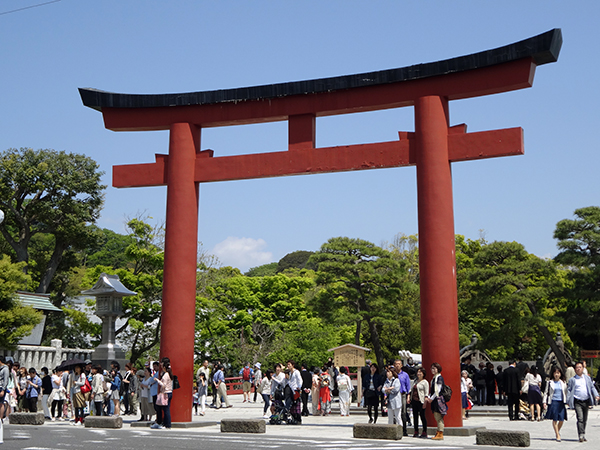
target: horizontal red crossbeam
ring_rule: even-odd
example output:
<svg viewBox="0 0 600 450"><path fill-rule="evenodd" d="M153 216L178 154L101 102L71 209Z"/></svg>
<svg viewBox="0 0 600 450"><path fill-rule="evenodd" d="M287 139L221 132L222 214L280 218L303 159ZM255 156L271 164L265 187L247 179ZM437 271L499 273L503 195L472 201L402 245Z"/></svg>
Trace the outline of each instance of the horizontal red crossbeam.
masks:
<svg viewBox="0 0 600 450"><path fill-rule="evenodd" d="M285 176L407 166L416 165L416 146L412 133L400 132L398 141L322 148L301 149L289 151L217 157L212 157L214 151L208 150L198 153L195 170L195 181L200 183ZM449 160L453 162L523 154L524 150L522 128L516 128L470 133L465 133L465 125L449 128L448 142L449 148ZM113 166L113 186L118 188L168 185L167 174L168 155L156 155L156 163Z"/></svg>
<svg viewBox="0 0 600 450"><path fill-rule="evenodd" d="M117 131L136 131L167 130L172 123L190 123L203 128L280 121L286 120L291 116L308 114L317 117L412 106L417 98L433 95L445 97L449 100L461 99L493 94L532 87L536 64L532 58L524 58L515 61L482 68L419 79L336 91L247 101L171 107L139 108L119 108L103 107L102 111L106 129Z"/></svg>

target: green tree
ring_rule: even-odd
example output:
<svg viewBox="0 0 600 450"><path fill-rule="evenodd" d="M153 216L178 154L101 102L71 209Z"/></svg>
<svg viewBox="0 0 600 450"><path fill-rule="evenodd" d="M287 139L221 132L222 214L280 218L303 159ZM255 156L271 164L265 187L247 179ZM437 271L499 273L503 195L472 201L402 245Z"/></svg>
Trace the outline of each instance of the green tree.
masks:
<svg viewBox="0 0 600 450"><path fill-rule="evenodd" d="M24 263L13 264L7 255L0 256L0 348L9 349L14 348L21 339L30 334L33 329L42 319L42 314L29 306L25 307L15 301L15 291L25 289L29 280L29 276L23 273L23 269Z"/></svg>
<svg viewBox="0 0 600 450"><path fill-rule="evenodd" d="M404 263L392 257L391 253L367 241L342 237L330 238L309 261L317 265L316 282L321 288L311 300L311 305L327 323L342 325L355 324L354 343L360 346L363 335L363 322L367 327L365 345L371 344L379 365L384 364L384 353L380 337L382 325L397 321L399 315L396 309L398 298L402 295L403 279L405 275Z"/></svg>
<svg viewBox="0 0 600 450"><path fill-rule="evenodd" d="M481 336L483 348L494 358L505 359L510 355L520 352L531 358L544 353L549 345L561 361L561 355L550 331L564 331L562 324L557 320L556 313L562 306L557 294L563 286L554 262L527 253L521 244L514 242L494 242L483 246L474 254L471 267L466 270L465 279L469 284L469 296L461 301L459 321L469 323L473 330ZM471 248L476 250L477 245L473 243ZM564 365L564 357L560 363Z"/></svg>
<svg viewBox="0 0 600 450"><path fill-rule="evenodd" d="M272 276L277 273L278 263L274 262L251 268L243 275L250 277L255 277Z"/></svg>
<svg viewBox="0 0 600 450"><path fill-rule="evenodd" d="M127 267L130 262L126 254L127 248L136 242L134 237L130 234L121 234L107 228L102 229L92 226L92 230L96 233L97 238L92 242L92 246L82 251L82 265L89 267L99 265L112 267L114 269Z"/></svg>
<svg viewBox="0 0 600 450"><path fill-rule="evenodd" d="M569 286L563 292L568 300L568 306L562 315L570 335L582 349L600 349L600 329L598 325L600 317L600 207L592 206L578 209L574 212L576 219L565 219L558 222L553 237L558 240L558 247L560 251L554 260L568 269Z"/></svg>
<svg viewBox="0 0 600 450"><path fill-rule="evenodd" d="M313 348L315 352L310 361L315 361L327 354L328 345L335 346L339 339L339 332L333 327L326 326L320 319L312 317L304 301L305 294L314 287L314 280L309 276L297 276L291 277L281 274L275 276L255 277L241 276L238 270L227 267L218 269L212 268L199 275L196 314L196 352L203 356L229 363L236 367L247 361L273 362L279 358L302 357L299 361L306 361L308 349ZM292 343L297 337L300 341Z"/></svg>
<svg viewBox="0 0 600 450"><path fill-rule="evenodd" d="M101 265L93 267L87 269L78 289L82 290L91 288L103 272L118 275L121 281L128 289L137 292L136 296L123 297L123 314L120 319L125 320L124 324L116 330L116 335L129 349L132 361L136 361L158 345L160 336L160 324L164 254L162 247L162 227L154 227L142 220L138 218L130 220L127 224L132 242L126 249L127 267L116 269ZM74 324L82 320L82 316L67 310L67 315ZM91 332L100 330L87 323L86 328Z"/></svg>
<svg viewBox="0 0 600 450"><path fill-rule="evenodd" d="M32 238L39 233L45 233L52 236L51 253L44 268L39 268L40 276L35 292L46 293L66 249L82 249L89 245L94 236L88 225L94 223L98 218L102 204L104 186L99 183L103 172L98 171L98 163L83 155L45 149L36 151L26 148L21 149L10 149L0 153L0 208L4 210L6 217L0 228L2 235L14 251L18 262L31 262L29 253Z"/></svg>
<svg viewBox="0 0 600 450"><path fill-rule="evenodd" d="M288 269L292 268L299 269L309 269L313 270L316 268L314 264L310 264L309 261L310 257L314 252L301 250L286 254L278 263L277 266L277 272L283 272Z"/></svg>

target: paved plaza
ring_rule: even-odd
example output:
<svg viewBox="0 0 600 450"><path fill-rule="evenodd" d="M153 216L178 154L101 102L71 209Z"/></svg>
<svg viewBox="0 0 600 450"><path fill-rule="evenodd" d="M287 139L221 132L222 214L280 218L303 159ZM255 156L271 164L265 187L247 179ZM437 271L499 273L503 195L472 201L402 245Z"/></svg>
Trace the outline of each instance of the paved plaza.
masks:
<svg viewBox="0 0 600 450"><path fill-rule="evenodd" d="M221 433L219 421L223 418L249 418L256 419L262 416L263 403L242 403L242 397L237 395L229 397L234 407L226 409L208 409L205 416L193 416L193 423L197 427L187 428L174 428L170 430L156 430L131 426L140 417L124 416L124 426L121 430L88 429L65 422L47 422L41 426L16 426L5 423L3 449L75 449L109 445L120 450L133 449L142 449L156 446L187 449L213 448L234 450L251 448L316 448L326 450L342 449L351 450L384 448L388 450L401 449L429 449L496 448L475 446L475 436L445 436L443 442L406 437L399 441L358 440L353 438L353 423L367 423L367 415L355 407L348 418L333 413L328 417L315 416L303 417L303 425L267 425L266 434L257 435ZM507 416L503 414L505 407L489 407L479 413L476 406L471 416L463 425L467 427L484 427L488 429L529 431L531 438L531 449L597 449L600 445L600 406L590 410L587 429L588 443L579 443L576 428L575 412L570 410L562 432L562 442L555 441L551 422L509 421ZM387 418L379 417L378 423L387 423Z"/></svg>

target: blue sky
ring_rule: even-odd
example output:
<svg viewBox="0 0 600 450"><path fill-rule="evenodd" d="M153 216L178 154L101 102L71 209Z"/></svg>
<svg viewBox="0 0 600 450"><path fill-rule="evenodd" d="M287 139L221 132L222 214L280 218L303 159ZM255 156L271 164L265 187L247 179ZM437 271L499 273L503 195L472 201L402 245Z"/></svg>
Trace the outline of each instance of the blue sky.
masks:
<svg viewBox="0 0 600 450"><path fill-rule="evenodd" d="M360 73L446 59L504 45L556 28L562 28L564 41L558 63L538 67L533 88L493 96L450 102L451 124L467 123L469 132L523 126L526 155L453 164L455 231L475 240L483 229L486 240L518 241L538 256L551 257L558 251L552 235L557 221L571 216L576 208L600 204L598 83L600 2L528 1L217 1L87 1L65 0L9 14L2 13L45 1L1 0L0 5L0 150L16 147L49 148L81 153L94 158L105 172L106 198L99 225L123 233L125 218L147 213L156 222L164 221L166 187L117 189L111 187L112 165L153 162L155 153L168 153L168 132L114 132L105 130L100 112L83 107L76 88L89 87L123 93L157 93L213 90ZM274 261L295 250L316 250L331 236L359 237L381 245L399 233L417 233L416 171L414 167L393 169L204 184L201 188L199 238L205 250L218 256L222 263L243 269ZM414 131L412 107L388 111L317 119L317 147L396 140L398 131ZM213 149L216 156L286 150L288 125L280 123L202 130L201 149Z"/></svg>

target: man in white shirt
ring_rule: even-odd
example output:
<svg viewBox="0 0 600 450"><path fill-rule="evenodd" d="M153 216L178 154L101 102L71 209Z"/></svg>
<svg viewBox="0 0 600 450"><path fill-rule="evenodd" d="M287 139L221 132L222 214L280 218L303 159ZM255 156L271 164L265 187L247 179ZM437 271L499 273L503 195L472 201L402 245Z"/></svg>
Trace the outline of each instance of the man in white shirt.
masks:
<svg viewBox="0 0 600 450"><path fill-rule="evenodd" d="M299 398L302 385L302 378L300 372L295 367L295 362L291 360L287 361L287 366L289 373L289 379L285 388L285 406L295 420L299 423L302 421L300 412L296 406Z"/></svg>
<svg viewBox="0 0 600 450"><path fill-rule="evenodd" d="M585 430L587 422L589 407L595 405L600 398L598 392L594 386L590 377L583 374L584 367L581 362L577 362L575 366L575 376L568 381L567 392L567 402L571 409L575 409L577 420L577 426L580 443L587 441L585 434Z"/></svg>

